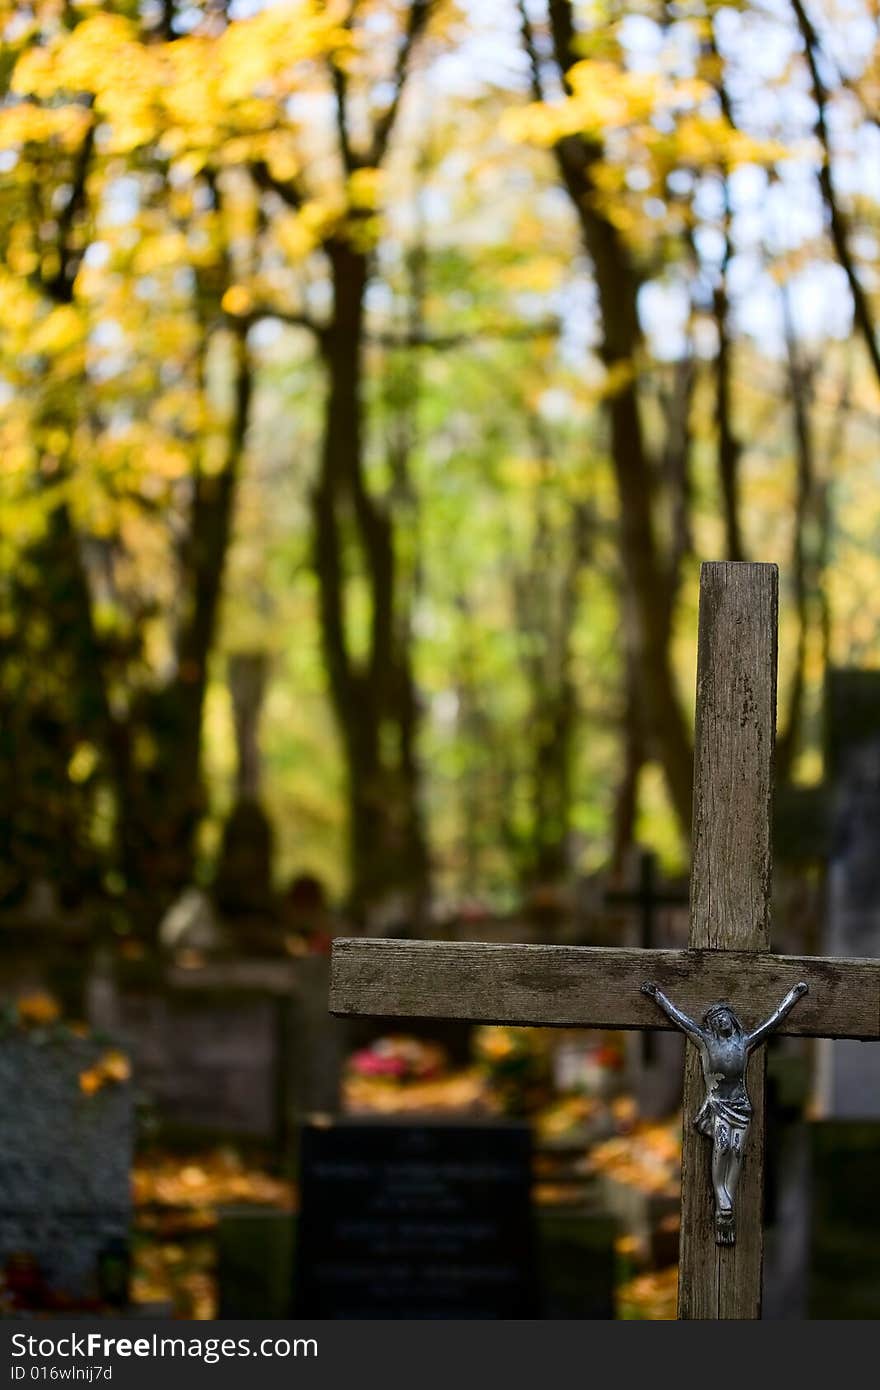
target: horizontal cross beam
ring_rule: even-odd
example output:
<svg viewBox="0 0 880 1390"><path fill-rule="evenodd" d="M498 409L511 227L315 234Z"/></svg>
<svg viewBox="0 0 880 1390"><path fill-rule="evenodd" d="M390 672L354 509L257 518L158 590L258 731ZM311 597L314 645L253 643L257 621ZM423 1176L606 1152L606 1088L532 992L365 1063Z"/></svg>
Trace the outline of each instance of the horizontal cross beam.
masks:
<svg viewBox="0 0 880 1390"><path fill-rule="evenodd" d="M667 950L474 943L454 943L355 938L336 940L333 951L329 1009L333 1014L388 1018L439 1018L512 1025L620 1029L670 1028L652 1001L640 993L642 983L651 979L686 1012L698 1018L715 1001L727 999L749 1028L769 1015L792 985L805 980L810 991L777 1031L788 1034L873 1040L880 1038L880 961L788 956L752 951L712 950Z"/></svg>

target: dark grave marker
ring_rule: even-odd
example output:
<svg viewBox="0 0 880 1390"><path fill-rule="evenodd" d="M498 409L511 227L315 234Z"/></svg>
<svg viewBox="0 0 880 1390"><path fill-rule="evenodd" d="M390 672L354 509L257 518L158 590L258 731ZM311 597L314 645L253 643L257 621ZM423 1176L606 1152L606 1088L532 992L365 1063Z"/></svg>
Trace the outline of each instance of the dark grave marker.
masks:
<svg viewBox="0 0 880 1390"><path fill-rule="evenodd" d="M877 1203L878 1156L880 1152L880 1122L830 1121L809 1125L811 1213L809 1237L808 1317L827 1319L880 1319L880 1214Z"/></svg>
<svg viewBox="0 0 880 1390"><path fill-rule="evenodd" d="M338 1107L347 1025L327 1016L329 962L326 957L312 956L294 960L240 958L206 963L194 969L168 965L122 978L105 962L93 972L89 987L89 1018L94 1027L110 1031L122 1038L131 1054L137 1086L167 1136L178 1140L228 1138L271 1145L277 1153L290 1157L300 1117L311 1112L334 1113Z"/></svg>
<svg viewBox="0 0 880 1390"><path fill-rule="evenodd" d="M304 1128L301 1151L301 1208L297 1246L296 1315L323 1318L488 1319L529 1317L537 1314L530 1205L531 1149L529 1128L514 1124L376 1123L347 1121Z"/></svg>
<svg viewBox="0 0 880 1390"><path fill-rule="evenodd" d="M837 670L830 673L826 695L828 767L831 791L831 842L827 881L827 908L823 949L836 957L880 958L880 689L880 671ZM818 1107L822 1117L844 1119L880 1119L880 1050L849 1040L826 1041L819 1044Z"/></svg>
<svg viewBox="0 0 880 1390"><path fill-rule="evenodd" d="M269 994L164 988L155 991L126 993L121 1000L120 1030L134 1057L137 1087L148 1099L167 1133L224 1136L279 1142L283 1125L279 1058L283 1049L285 1000Z"/></svg>

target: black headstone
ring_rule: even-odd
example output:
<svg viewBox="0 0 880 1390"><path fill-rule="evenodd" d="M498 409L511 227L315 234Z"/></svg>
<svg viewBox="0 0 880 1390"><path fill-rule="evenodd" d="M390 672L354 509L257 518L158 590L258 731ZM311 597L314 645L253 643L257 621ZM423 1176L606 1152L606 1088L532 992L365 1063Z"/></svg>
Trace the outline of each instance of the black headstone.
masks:
<svg viewBox="0 0 880 1390"><path fill-rule="evenodd" d="M530 1204L531 1145L529 1128L520 1125L420 1123L411 1124L347 1121L304 1128L301 1152L301 1207L296 1258L296 1314L316 1318L491 1319L537 1316Z"/></svg>

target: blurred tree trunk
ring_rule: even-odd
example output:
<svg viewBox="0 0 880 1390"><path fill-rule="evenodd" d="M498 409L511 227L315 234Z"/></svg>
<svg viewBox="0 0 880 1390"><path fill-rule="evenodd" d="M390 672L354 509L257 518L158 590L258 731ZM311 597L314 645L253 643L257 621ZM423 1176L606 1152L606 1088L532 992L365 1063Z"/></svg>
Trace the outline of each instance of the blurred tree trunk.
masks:
<svg viewBox="0 0 880 1390"><path fill-rule="evenodd" d="M427 907L429 864L420 800L420 782L416 746L419 710L411 657L408 586L403 579L391 498L374 495L367 482L364 439L365 297L371 270L369 216L365 208L349 205L344 223L323 240L333 294L330 323L316 328L327 383L323 435L317 483L313 493L315 572L318 580L321 635L330 693L346 764L349 820L350 910L357 921L368 928L404 921L418 927ZM338 156L347 180L365 170L382 168L388 153L417 44L426 30L433 0L412 0L404 13L388 103L366 131L350 116L348 72L331 56L328 62L334 97ZM369 599L366 639L352 629L348 611L353 581L365 586ZM305 194L295 179L282 185L263 167L257 177L292 206L301 208ZM352 5L345 23L353 28L358 17Z"/></svg>
<svg viewBox="0 0 880 1390"><path fill-rule="evenodd" d="M96 754L79 787L109 787L114 805L112 836L103 853L100 882L93 872L88 888L98 894L106 889L106 870L114 870L129 918L145 933L155 931L164 908L193 874L196 831L206 805L201 775L202 720L209 661L215 640L221 591L230 542L232 518L250 411L253 377L244 322L227 328L220 304L232 272L223 248L217 261L196 272L196 306L202 329L196 390L205 392L204 363L215 330L229 335L233 397L224 441L225 455L220 471L203 469L197 440L191 500L179 557L180 621L176 632L174 674L163 685L143 682L143 612L128 612L126 630L107 633L96 620L94 557L113 548L80 530L64 490L76 467L71 444L89 385L46 381L35 436L37 486L46 494L46 528L18 578L15 600L27 622L48 634L41 640L52 660L25 637L21 655L28 664L27 716L21 726L25 742L31 713L43 768L40 781L45 823L49 826L60 802L75 808L78 834L52 832L67 858L75 861L74 844L89 837L82 795L71 786L70 757L86 741ZM50 305L74 304L77 274L89 235L88 179L94 153L94 126L90 126L80 148L72 154L63 212L42 222L55 236L54 272L38 286ZM61 434L69 441L62 457L41 441ZM210 170L204 172L206 187L220 212L219 198ZM38 214L40 196L51 199L51 186L34 185Z"/></svg>
<svg viewBox="0 0 880 1390"><path fill-rule="evenodd" d="M659 761L682 833L689 837L691 825L692 744L670 658L672 608L668 570L662 559L655 528L655 472L646 447L640 415L637 375L641 337L637 308L638 277L631 256L617 228L600 212L591 171L603 153L598 145L579 136L565 136L555 146L560 173L578 219L583 242L594 269L601 319L601 355L609 374L607 405L611 453L618 493L621 558L626 592L632 603L640 701L645 715L645 738L648 754ZM571 0L549 0L550 33L562 86L578 57ZM540 74L524 6L521 10L523 33L530 50L534 87L541 91Z"/></svg>
<svg viewBox="0 0 880 1390"><path fill-rule="evenodd" d="M313 496L315 531L315 566L318 579L322 640L333 705L345 755L348 780L351 908L357 919L366 923L389 910L416 922L421 918L427 898L428 862L420 805L416 740L418 709L399 575L393 520L388 504L371 494L365 478L363 433L364 299L369 275L369 256L355 247L352 238L337 237L326 244L334 295L333 318L320 337L327 382L324 432L318 480ZM358 565L371 597L365 655L357 655L357 640L347 621L347 593L353 565Z"/></svg>
<svg viewBox="0 0 880 1390"><path fill-rule="evenodd" d="M33 391L39 404L33 424L34 492L46 510L43 533L29 548L9 581L9 597L15 629L2 640L2 701L9 708L3 731L13 773L4 789L4 817L8 830L2 892L18 893L42 876L74 897L101 893L106 861L89 846L89 826L100 769L95 765L83 776L71 776L71 761L79 747L113 753L114 730L106 665L107 648L96 627L83 548L66 494L74 469L71 446L80 394L86 390L85 372L60 384L53 379L50 362L44 359L36 370L43 375ZM47 305L56 308L73 304L75 283L88 235L87 185L95 150L94 124L89 124L80 146L69 154L69 167L45 167L33 193L35 237L53 251L54 272L35 271L35 282ZM50 214L55 179L65 179L66 196L57 217Z"/></svg>
<svg viewBox="0 0 880 1390"><path fill-rule="evenodd" d="M174 674L163 687L142 691L132 704L131 716L115 741L122 746L122 756L117 755L120 854L130 910L139 928L147 934L156 929L164 909L194 876L197 832L207 806L202 772L203 718L210 660L216 640L223 581L230 547L236 495L243 461L253 393L253 371L244 324L235 324L228 332L233 374L231 415L228 423L223 467L214 473L197 466L194 472L190 513L180 557L181 614L176 637ZM206 335L201 351L206 355L209 340Z"/></svg>
<svg viewBox="0 0 880 1390"><path fill-rule="evenodd" d="M725 533L725 558L732 561L740 561L746 558L740 519L740 462L742 447L734 429L732 396L733 374L733 347L730 330L730 312L728 290L728 270L733 251L729 228L730 217L725 177L725 249L718 280L713 292L713 308L718 340L715 364L718 468Z"/></svg>
<svg viewBox="0 0 880 1390"><path fill-rule="evenodd" d="M712 295L713 313L717 336L715 367L717 443L717 458L721 500L725 531L725 559L738 562L746 558L741 522L740 468L742 445L735 428L733 414L733 340L731 330L729 283L730 268L734 253L732 234L732 213L729 178L730 172L726 162L722 162L720 174L722 210L721 227L723 250ZM724 78L723 60L717 42L711 18L707 23L703 46L704 57L709 60L709 70L715 74L713 82L722 111L731 128L736 128L735 114Z"/></svg>
<svg viewBox="0 0 880 1390"><path fill-rule="evenodd" d="M812 415L815 376L819 363L807 357L796 338L788 288L783 287L782 299L788 385L792 414L796 468L795 507L790 568L797 628L794 669L789 690L785 720L777 740L776 775L780 785L790 780L802 741L807 685L808 650L813 633L818 633L823 664L827 666L829 621L825 584L830 525L828 482L841 443L842 423L848 408L848 382L844 386L830 444L830 458L820 465Z"/></svg>
<svg viewBox="0 0 880 1390"><path fill-rule="evenodd" d="M645 713L647 747L663 768L671 800L683 832L690 834L692 762L691 742L670 658L671 613L666 568L662 563L656 538L653 503L655 477L645 448L635 376L640 340L636 304L637 284L627 251L616 229L595 208L580 151L575 165L573 142L566 140L559 159L568 172L567 183L580 211L585 242L595 268L602 319L602 357L613 381L607 405L611 446L620 510L620 541L625 582L633 601L636 622L639 680Z"/></svg>
<svg viewBox="0 0 880 1390"><path fill-rule="evenodd" d="M530 426L541 468L535 501L535 521L528 568L513 578L517 623L522 642L522 662L530 697L529 738L529 782L531 789L531 821L527 843L520 848L521 871L529 887L559 886L569 876L572 799L572 763L578 704L572 672L572 644L577 616L580 581L589 553L593 526L591 509L584 502L568 502L566 524L551 521L552 449L540 419L532 416Z"/></svg>
<svg viewBox="0 0 880 1390"><path fill-rule="evenodd" d="M627 652L622 726L623 764L616 790L612 823L612 838L610 860L610 873L614 879L623 873L629 851L636 841L639 782L646 759L636 671L631 654Z"/></svg>

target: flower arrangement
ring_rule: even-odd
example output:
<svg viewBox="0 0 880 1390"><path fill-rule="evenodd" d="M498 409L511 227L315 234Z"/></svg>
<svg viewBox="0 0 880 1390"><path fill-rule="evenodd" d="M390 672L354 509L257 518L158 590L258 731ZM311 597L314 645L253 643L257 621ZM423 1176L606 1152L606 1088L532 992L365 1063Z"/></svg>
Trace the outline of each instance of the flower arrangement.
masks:
<svg viewBox="0 0 880 1390"><path fill-rule="evenodd" d="M404 1035L395 1035L377 1039L367 1047L357 1052L349 1059L348 1070L353 1077L387 1082L392 1085L433 1079L441 1075L447 1068L447 1059L444 1049L437 1044Z"/></svg>

